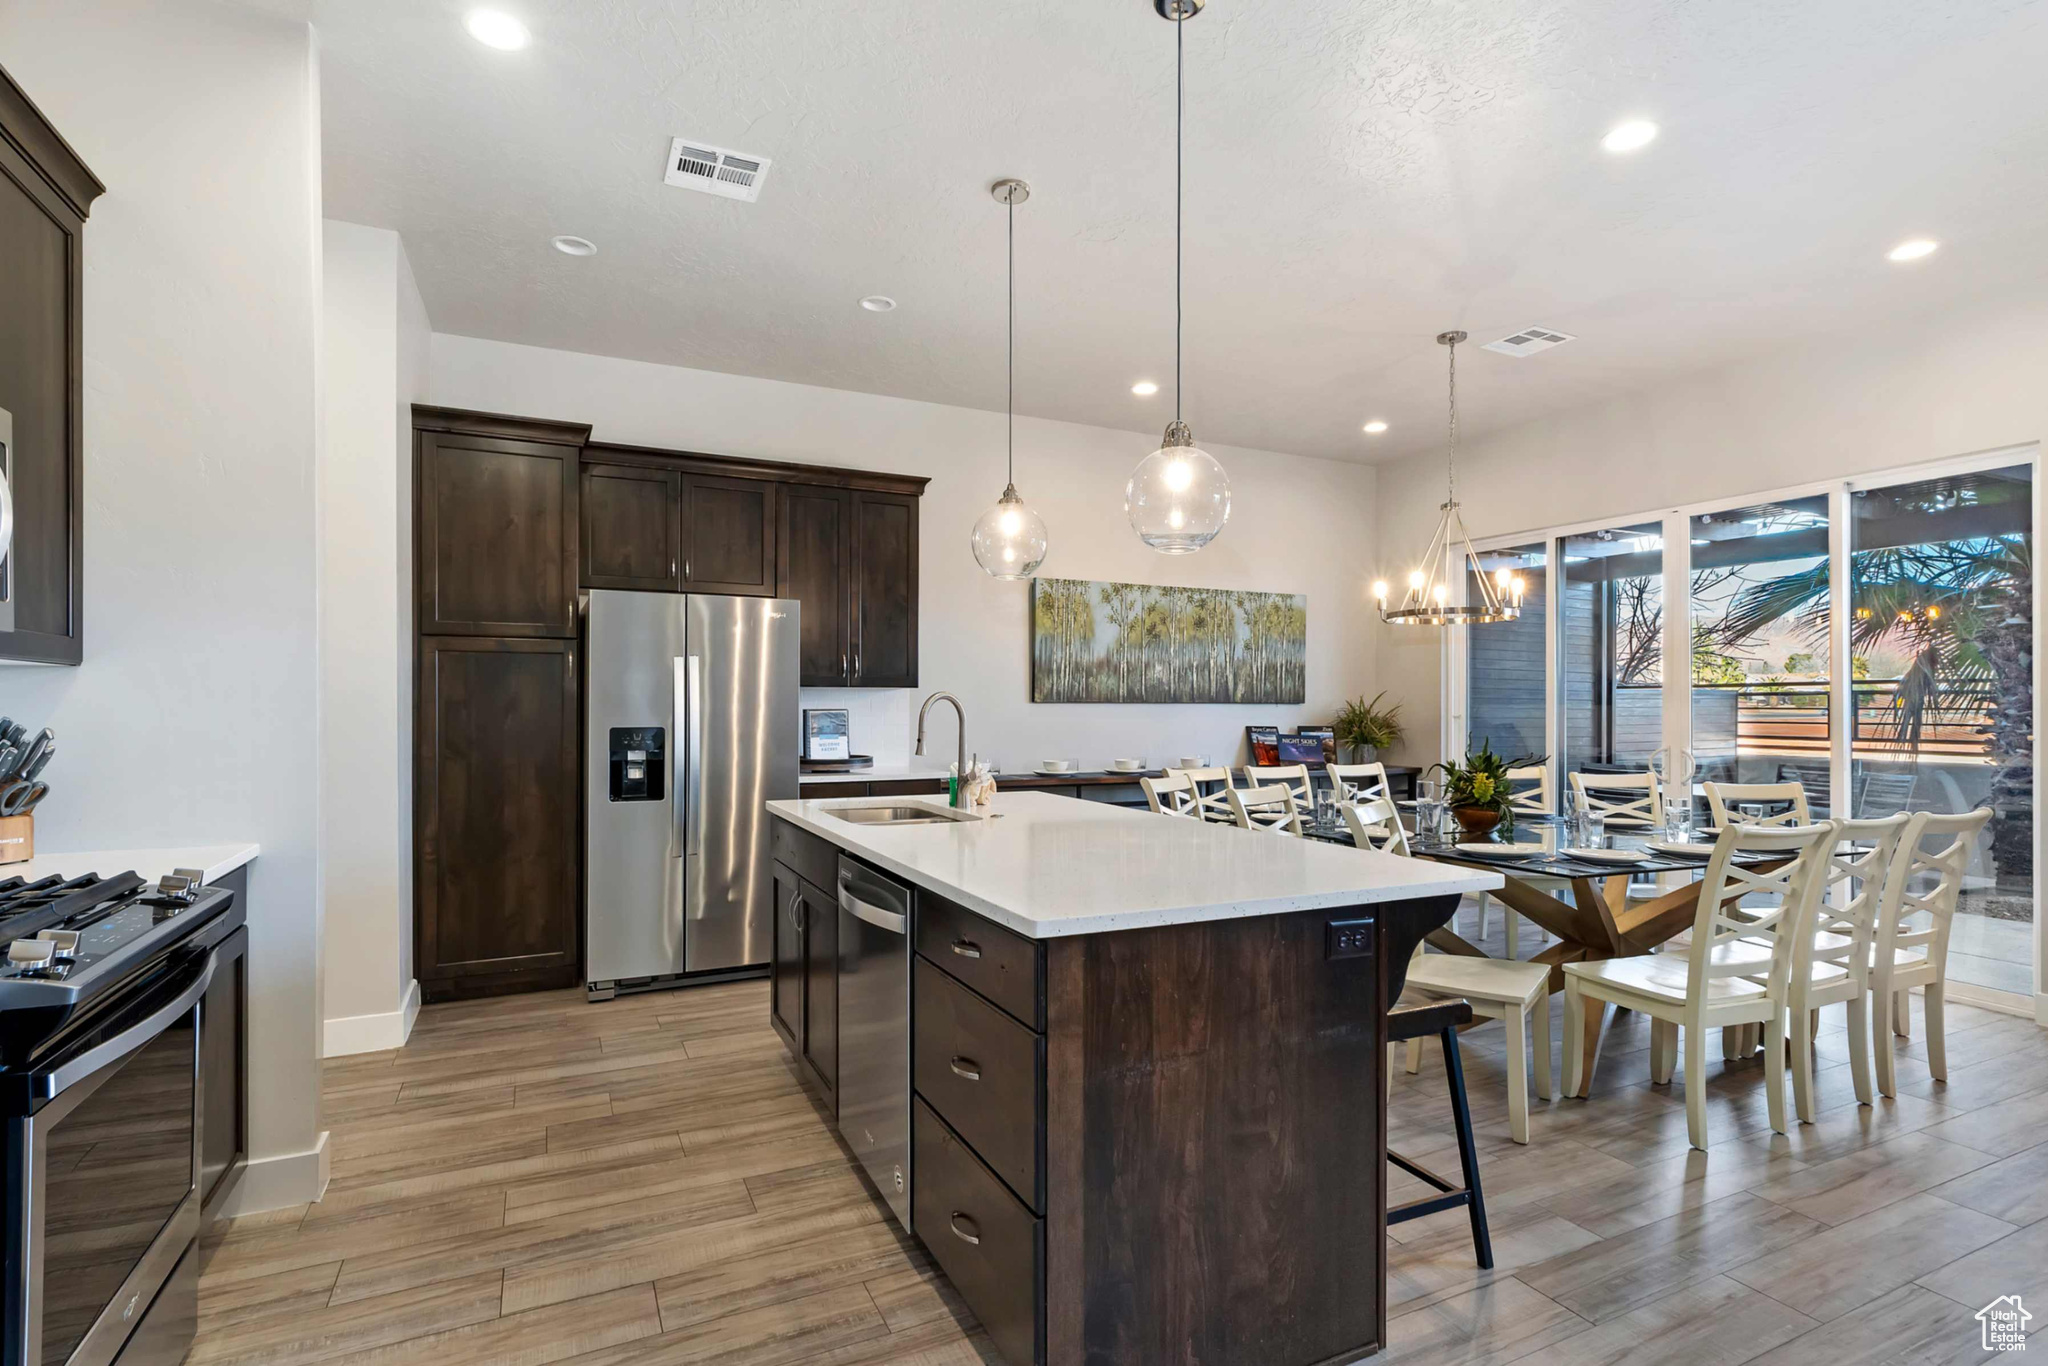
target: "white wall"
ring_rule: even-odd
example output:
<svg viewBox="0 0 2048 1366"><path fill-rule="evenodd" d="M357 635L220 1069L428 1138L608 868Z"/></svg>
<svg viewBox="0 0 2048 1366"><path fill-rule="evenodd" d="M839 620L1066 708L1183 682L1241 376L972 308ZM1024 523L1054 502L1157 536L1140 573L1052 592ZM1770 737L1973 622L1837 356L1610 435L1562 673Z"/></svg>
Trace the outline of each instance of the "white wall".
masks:
<svg viewBox="0 0 2048 1366"><path fill-rule="evenodd" d="M325 1179L319 1093L321 905L318 844L317 555L320 216L317 57L306 27L224 6L142 0L0 5L0 51L10 72L109 188L93 209L84 234L84 662L80 668L0 671L0 709L58 731L52 796L38 812L38 843L50 851L254 840L263 847L249 879L253 1157L243 1207L265 1208L312 1199Z"/></svg>
<svg viewBox="0 0 2048 1366"><path fill-rule="evenodd" d="M1806 341L1731 368L1700 374L1611 402L1538 420L1473 444L1461 454L1459 487L1468 526L1475 539L1601 518L1634 516L1725 497L1731 502L1781 487L2024 444L2048 437L2048 286L1874 332ZM1441 455L1381 467L1377 545L1383 573L1394 583L1426 544L1444 491ZM1439 759L1439 633L1429 629L1380 627L1379 683L1405 702L1413 722L1403 756L1426 763ZM1484 389L1483 370L1468 377L1471 392ZM1489 365L1543 364L1485 356Z"/></svg>
<svg viewBox="0 0 2048 1366"><path fill-rule="evenodd" d="M1071 757L1093 767L1118 754L1157 760L1203 751L1222 761L1239 753L1245 724L1328 720L1342 700L1373 685L1373 639L1360 560L1370 552L1375 476L1370 467L1213 446L1232 477L1236 502L1227 531L1197 556L1164 557L1139 543L1124 517L1122 495L1130 470L1157 442L1147 435L1031 419L1017 422L1018 485L1049 524L1052 549L1042 571L1051 576L1307 593L1310 632L1307 701L1302 707L1043 705L1029 701L1028 584L995 582L977 569L967 545L972 523L1003 490L1004 418L996 413L438 334L433 338L432 396L441 405L593 423L595 439L930 476L921 521L920 695L937 689L955 692L966 706L970 747L1012 771L1043 757ZM879 756L907 750L913 698L875 700L871 713L895 735L855 735L856 745ZM955 746L948 716L927 757L949 762ZM810 693L808 705L826 704L832 695Z"/></svg>
<svg viewBox="0 0 2048 1366"><path fill-rule="evenodd" d="M419 1003L411 973L410 672L410 404L424 392L429 329L402 243L395 232L330 221L324 225L324 423L321 672L323 782L322 810L325 922L325 1054L331 1056L396 1047L404 1042Z"/></svg>

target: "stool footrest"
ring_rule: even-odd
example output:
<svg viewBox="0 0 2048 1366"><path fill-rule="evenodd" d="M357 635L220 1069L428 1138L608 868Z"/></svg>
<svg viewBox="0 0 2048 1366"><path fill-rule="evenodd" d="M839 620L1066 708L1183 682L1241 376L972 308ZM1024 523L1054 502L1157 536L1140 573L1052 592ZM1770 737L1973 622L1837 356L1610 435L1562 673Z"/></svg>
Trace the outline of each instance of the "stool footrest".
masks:
<svg viewBox="0 0 2048 1366"><path fill-rule="evenodd" d="M1450 1181L1402 1154L1389 1149L1387 1155L1389 1162L1440 1191L1447 1192L1463 1192L1466 1188Z"/></svg>
<svg viewBox="0 0 2048 1366"><path fill-rule="evenodd" d="M1387 1221L1390 1225L1424 1217L1470 1204L1470 1192L1461 1189L1445 1194L1422 1198L1389 1207Z"/></svg>

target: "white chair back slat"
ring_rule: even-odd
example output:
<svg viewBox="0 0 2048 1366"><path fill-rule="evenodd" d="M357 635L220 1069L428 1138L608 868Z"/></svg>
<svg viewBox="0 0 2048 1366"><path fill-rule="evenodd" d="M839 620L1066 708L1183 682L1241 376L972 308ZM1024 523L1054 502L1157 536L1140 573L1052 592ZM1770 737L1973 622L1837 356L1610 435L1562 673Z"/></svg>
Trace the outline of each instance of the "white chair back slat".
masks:
<svg viewBox="0 0 2048 1366"><path fill-rule="evenodd" d="M1908 819L1904 813L1882 819L1836 821L1835 841L1830 854L1827 891L1816 907L1813 933L1806 938L1806 953L1795 956L1793 981L1805 980L1813 962L1836 964L1844 968L1860 985L1867 976L1881 909ZM1828 943L1819 942L1823 936L1834 936Z"/></svg>
<svg viewBox="0 0 2048 1366"><path fill-rule="evenodd" d="M1384 764L1373 762L1356 764L1327 764L1325 770L1331 782L1335 799L1340 804L1351 804L1380 798L1391 799L1390 785Z"/></svg>
<svg viewBox="0 0 2048 1366"><path fill-rule="evenodd" d="M1510 767L1505 773L1511 789L1511 804L1516 814L1555 815L1550 766L1546 764Z"/></svg>
<svg viewBox="0 0 2048 1366"><path fill-rule="evenodd" d="M1977 837L1993 813L1983 808L1961 815L1913 814L1901 837L1895 872L1878 917L1876 963L1889 965L1898 951L1924 948L1930 964L1944 981L1949 934ZM1908 919L1925 912L1927 922L1908 926ZM1924 847L1931 841L1941 842L1938 849Z"/></svg>
<svg viewBox="0 0 2048 1366"><path fill-rule="evenodd" d="M1231 771L1228 767L1203 767L1199 768L1168 768L1164 770L1167 777L1185 777L1192 785L1197 813L1202 820L1220 824L1233 824L1235 819L1228 800L1228 792L1233 786Z"/></svg>
<svg viewBox="0 0 2048 1366"><path fill-rule="evenodd" d="M1305 764L1263 766L1247 765L1244 770L1248 786L1253 788L1281 783L1290 789L1297 804L1305 808L1313 809L1311 772Z"/></svg>
<svg viewBox="0 0 2048 1366"><path fill-rule="evenodd" d="M1228 793L1228 799L1237 825L1244 829L1300 836L1302 827L1301 817L1292 790L1286 785L1277 783L1243 789L1231 788Z"/></svg>
<svg viewBox="0 0 2048 1366"><path fill-rule="evenodd" d="M1140 778L1140 784L1150 809L1153 813L1182 818L1199 819L1198 796L1193 783L1183 774L1168 774L1160 778Z"/></svg>
<svg viewBox="0 0 2048 1366"><path fill-rule="evenodd" d="M1745 823L1746 819L1737 808L1743 803L1785 805L1786 809L1756 820L1746 820L1748 824L1766 827L1805 825L1813 823L1807 795L1801 783L1794 782L1759 784L1730 784L1707 782L1702 785L1714 824L1718 827L1736 823Z"/></svg>
<svg viewBox="0 0 2048 1366"><path fill-rule="evenodd" d="M1655 773L1645 771L1641 773L1570 773L1569 782L1576 804L1603 817L1608 825L1635 828L1654 827L1662 823L1660 789Z"/></svg>
<svg viewBox="0 0 2048 1366"><path fill-rule="evenodd" d="M1406 856L1410 853L1407 836L1392 802L1383 797L1363 801L1342 803L1343 817L1357 848Z"/></svg>

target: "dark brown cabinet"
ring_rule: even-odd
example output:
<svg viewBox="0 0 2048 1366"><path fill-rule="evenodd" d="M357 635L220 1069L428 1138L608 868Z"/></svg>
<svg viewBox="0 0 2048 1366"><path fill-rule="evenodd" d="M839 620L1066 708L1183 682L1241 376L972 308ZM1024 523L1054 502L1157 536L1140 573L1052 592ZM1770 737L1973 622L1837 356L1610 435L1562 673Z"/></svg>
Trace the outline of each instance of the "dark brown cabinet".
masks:
<svg viewBox="0 0 2048 1366"><path fill-rule="evenodd" d="M850 681L853 686L908 688L918 685L918 499L856 490L854 497L853 669Z"/></svg>
<svg viewBox="0 0 2048 1366"><path fill-rule="evenodd" d="M417 769L415 776L417 975L425 992L436 998L514 985L565 986L575 982L578 965L578 840L580 801L576 648L574 640L485 639L453 636L420 639L416 701Z"/></svg>
<svg viewBox="0 0 2048 1366"><path fill-rule="evenodd" d="M771 967L771 1023L795 1054L802 1055L803 1001L806 973L803 930L804 894L802 878L778 863L773 870L772 882L775 913Z"/></svg>
<svg viewBox="0 0 2048 1366"><path fill-rule="evenodd" d="M12 492L16 522L12 547L0 563L0 659L66 664L82 662L83 554L82 230L91 204L105 189L17 86L0 70L0 277L0 468Z"/></svg>
<svg viewBox="0 0 2048 1366"><path fill-rule="evenodd" d="M416 408L416 624L420 634L568 638L577 635L580 446L589 428Z"/></svg>
<svg viewBox="0 0 2048 1366"><path fill-rule="evenodd" d="M784 490L779 572L780 594L803 602L799 681L806 686L911 687L917 684L918 496L857 489L792 487Z"/></svg>
<svg viewBox="0 0 2048 1366"><path fill-rule="evenodd" d="M683 582L682 533L683 477L678 471L636 466L586 463L581 470L582 583L583 587L680 592Z"/></svg>
<svg viewBox="0 0 2048 1366"><path fill-rule="evenodd" d="M844 489L797 486L784 489L779 543L779 593L801 602L799 682L804 686L847 686L851 678L852 629L850 620L852 496Z"/></svg>
<svg viewBox="0 0 2048 1366"><path fill-rule="evenodd" d="M686 474L682 481L684 583L686 591L713 594L775 596L776 548L775 484L762 480Z"/></svg>

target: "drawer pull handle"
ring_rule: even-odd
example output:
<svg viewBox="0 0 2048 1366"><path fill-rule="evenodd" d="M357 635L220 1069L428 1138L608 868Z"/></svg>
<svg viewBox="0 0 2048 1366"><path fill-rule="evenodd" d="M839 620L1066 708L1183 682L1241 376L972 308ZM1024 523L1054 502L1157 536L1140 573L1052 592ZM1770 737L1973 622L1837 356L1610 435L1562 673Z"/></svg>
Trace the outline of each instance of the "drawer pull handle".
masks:
<svg viewBox="0 0 2048 1366"><path fill-rule="evenodd" d="M950 1216L949 1227L954 1236L969 1244L978 1246L981 1242L978 1226L972 1219L963 1212L956 1211Z"/></svg>
<svg viewBox="0 0 2048 1366"><path fill-rule="evenodd" d="M977 1082L982 1079L982 1072L975 1060L957 1056L950 1060L949 1066L954 1074L970 1081Z"/></svg>
<svg viewBox="0 0 2048 1366"><path fill-rule="evenodd" d="M982 957L982 952L977 943L963 939L955 939L951 945L952 952L960 956L972 959L978 959Z"/></svg>

